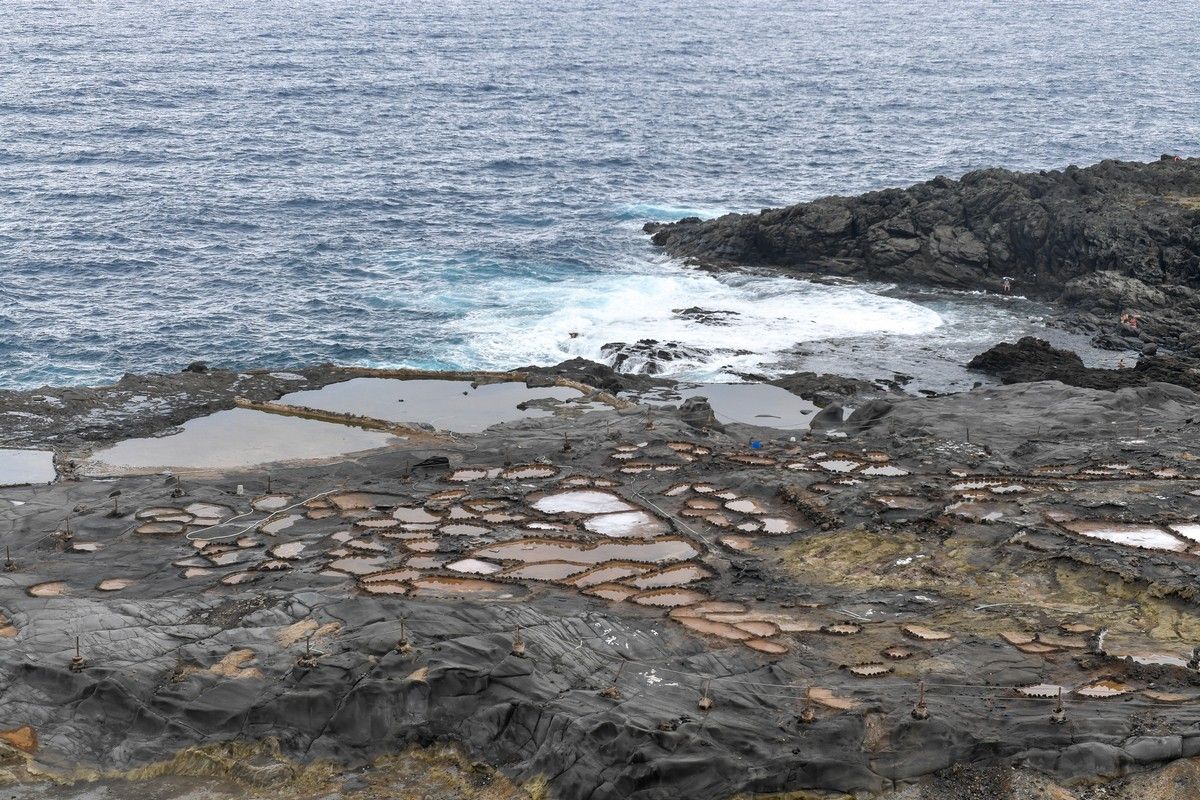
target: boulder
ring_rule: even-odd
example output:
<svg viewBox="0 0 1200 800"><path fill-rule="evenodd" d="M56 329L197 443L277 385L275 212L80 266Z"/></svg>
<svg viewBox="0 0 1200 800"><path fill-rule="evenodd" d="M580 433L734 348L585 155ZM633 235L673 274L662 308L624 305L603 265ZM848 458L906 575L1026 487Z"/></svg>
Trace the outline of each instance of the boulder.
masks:
<svg viewBox="0 0 1200 800"><path fill-rule="evenodd" d="M885 400L872 400L855 410L846 421L845 425L848 430L854 432L861 432L872 427L891 412L894 404Z"/></svg>
<svg viewBox="0 0 1200 800"><path fill-rule="evenodd" d="M724 427L718 420L706 397L694 396L684 400L678 410L679 417L689 426L699 430L706 430L723 431Z"/></svg>
<svg viewBox="0 0 1200 800"><path fill-rule="evenodd" d="M831 403L814 415L810 422L810 429L814 431L821 431L833 429L841 427L844 421L844 409L839 403Z"/></svg>

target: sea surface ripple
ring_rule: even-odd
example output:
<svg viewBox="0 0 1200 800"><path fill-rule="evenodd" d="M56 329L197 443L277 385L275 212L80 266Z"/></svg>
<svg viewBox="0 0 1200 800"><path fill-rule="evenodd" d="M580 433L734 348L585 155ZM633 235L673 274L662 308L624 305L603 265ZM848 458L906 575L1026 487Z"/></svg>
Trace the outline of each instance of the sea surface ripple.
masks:
<svg viewBox="0 0 1200 800"><path fill-rule="evenodd" d="M911 0L877 4L814 0L770 4L741 0L641 3L608 0L343 1L117 0L107 4L36 0L5 4L0 21L0 387L103 381L127 371L174 370L195 359L245 368L315 362L493 368L599 353L604 342L654 336L722 351L678 365L684 375L713 375L729 367L766 369L795 343L847 336L921 337L950 322L970 330L973 314L853 288L695 273L661 257L638 230L645 220L750 210L836 193L852 193L985 167L1054 168L1112 157L1149 160L1164 152L1195 153L1200 132L1200 15L1192 2ZM672 313L689 305L738 311L734 325L708 330ZM979 311L1003 327L1004 309Z"/></svg>

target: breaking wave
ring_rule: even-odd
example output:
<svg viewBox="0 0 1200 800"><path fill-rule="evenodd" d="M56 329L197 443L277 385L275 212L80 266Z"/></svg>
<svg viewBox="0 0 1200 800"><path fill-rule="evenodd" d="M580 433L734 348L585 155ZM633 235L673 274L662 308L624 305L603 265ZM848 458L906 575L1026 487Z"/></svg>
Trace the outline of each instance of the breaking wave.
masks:
<svg viewBox="0 0 1200 800"><path fill-rule="evenodd" d="M467 313L458 324L462 344L453 360L471 365L555 363L575 356L613 363L613 354L604 345L649 339L678 346L680 357L670 362L664 374L692 380L730 380L730 373L742 371L770 372L771 365L801 342L878 333L913 337L933 330L944 322L938 312L914 303L877 294L864 288L823 285L784 277L709 274L666 265L655 265L656 273L629 272L548 283L524 282L506 284L505 291L519 316L507 308L488 307ZM634 357L621 365L624 371L644 371L646 363Z"/></svg>

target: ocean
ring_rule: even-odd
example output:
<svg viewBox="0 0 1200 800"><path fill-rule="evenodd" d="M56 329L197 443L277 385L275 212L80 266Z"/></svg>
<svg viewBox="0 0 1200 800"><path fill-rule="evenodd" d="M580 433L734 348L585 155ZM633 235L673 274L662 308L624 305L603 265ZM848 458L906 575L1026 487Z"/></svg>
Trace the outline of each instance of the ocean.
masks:
<svg viewBox="0 0 1200 800"><path fill-rule="evenodd" d="M604 343L650 338L682 342L698 354L670 366L681 378L729 380L737 372L771 373L866 352L888 370L887 353L937 352L952 362L1016 326L1036 325L1037 309L970 298L907 296L879 286L828 286L787 278L699 273L663 257L640 231L643 222L742 211L914 182L992 165L1026 169L1197 152L1200 127L1200 9L1190 2L970 2L922 0L886 3L713 1L634 3L602 0L346 2L43 2L6 3L0 16L0 388L106 382L128 371L174 371L196 359L241 369L331 361L378 366L501 368L601 355ZM703 326L674 312L693 306L738 312L722 327Z"/></svg>

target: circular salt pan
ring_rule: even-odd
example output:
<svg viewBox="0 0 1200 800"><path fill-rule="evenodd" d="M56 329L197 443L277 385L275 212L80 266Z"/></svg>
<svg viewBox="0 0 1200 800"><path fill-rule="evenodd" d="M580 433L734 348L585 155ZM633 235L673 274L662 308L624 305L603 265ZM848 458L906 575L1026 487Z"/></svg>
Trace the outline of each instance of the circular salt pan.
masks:
<svg viewBox="0 0 1200 800"><path fill-rule="evenodd" d="M254 509L258 511L276 511L285 507L291 499L291 496L286 494L269 494L254 499L251 504Z"/></svg>
<svg viewBox="0 0 1200 800"><path fill-rule="evenodd" d="M100 581L97 585L97 590L107 592L124 590L134 583L129 579L113 578Z"/></svg>
<svg viewBox="0 0 1200 800"><path fill-rule="evenodd" d="M761 519L763 532L770 534L775 534L790 533L798 530L796 525L792 520L785 518L765 517Z"/></svg>
<svg viewBox="0 0 1200 800"><path fill-rule="evenodd" d="M300 515L289 515L281 518L271 520L259 526L259 531L265 534L273 535L292 526L303 517Z"/></svg>
<svg viewBox="0 0 1200 800"><path fill-rule="evenodd" d="M633 511L634 507L616 495L609 492L590 490L573 490L544 496L532 503L533 508L546 513L569 513L596 514Z"/></svg>
<svg viewBox="0 0 1200 800"><path fill-rule="evenodd" d="M616 562L602 564L586 572L573 577L566 582L580 589L621 580L646 573L650 568L641 565Z"/></svg>
<svg viewBox="0 0 1200 800"><path fill-rule="evenodd" d="M443 520L441 516L429 513L422 508L414 507L398 507L392 513L393 518L403 523L420 524L440 523Z"/></svg>
<svg viewBox="0 0 1200 800"><path fill-rule="evenodd" d="M134 518L138 520L181 521L189 521L193 516L191 513L176 507L151 507L139 510L135 513Z"/></svg>
<svg viewBox="0 0 1200 800"><path fill-rule="evenodd" d="M885 466L869 466L861 470L860 474L869 476L890 477L897 477L909 475L908 471L898 467L889 465Z"/></svg>
<svg viewBox="0 0 1200 800"><path fill-rule="evenodd" d="M503 568L497 564L479 559L467 558L448 564L446 568L451 571L468 574L492 574L500 571Z"/></svg>
<svg viewBox="0 0 1200 800"><path fill-rule="evenodd" d="M328 568L339 572L343 572L355 575L364 575L379 571L385 567L385 557L347 557L330 562Z"/></svg>
<svg viewBox="0 0 1200 800"><path fill-rule="evenodd" d="M623 601L637 593L637 590L616 584L601 584L583 590L583 594L596 597L615 602Z"/></svg>
<svg viewBox="0 0 1200 800"><path fill-rule="evenodd" d="M577 563L595 564L607 561L630 561L648 563L663 561L687 560L700 554L699 548L684 538L661 537L650 541L626 542L604 542L589 546L570 541L550 540L519 540L497 544L478 550L473 556L500 560L519 561L529 563L551 561L569 561Z"/></svg>
<svg viewBox="0 0 1200 800"><path fill-rule="evenodd" d="M186 527L183 523L175 522L150 522L142 525L135 529L135 533L143 535L168 535L181 534L185 531Z"/></svg>
<svg viewBox="0 0 1200 800"><path fill-rule="evenodd" d="M667 531L667 526L661 521L641 510L608 514L603 514L591 517L584 522L584 527L593 532L612 537L636 537L651 538Z"/></svg>
<svg viewBox="0 0 1200 800"><path fill-rule="evenodd" d="M928 641L943 641L952 638L950 633L939 631L917 624L905 624L901 629L904 634L917 639Z"/></svg>
<svg viewBox="0 0 1200 800"><path fill-rule="evenodd" d="M460 578L435 576L412 579L412 584L416 591L422 594L441 595L470 594L486 593L499 595L503 597L511 597L514 593L514 587L507 584L479 579Z"/></svg>
<svg viewBox="0 0 1200 800"><path fill-rule="evenodd" d="M632 599L636 604L660 607L673 607L691 605L707 599L706 595L692 590L684 589L661 589L636 595Z"/></svg>
<svg viewBox="0 0 1200 800"><path fill-rule="evenodd" d="M468 482L482 479L488 477L489 470L485 469L472 469L468 468L455 471L448 476L447 480L454 482Z"/></svg>
<svg viewBox="0 0 1200 800"><path fill-rule="evenodd" d="M713 577L713 573L698 564L689 563L673 566L651 574L645 574L627 581L630 585L643 590L676 587Z"/></svg>
<svg viewBox="0 0 1200 800"><path fill-rule="evenodd" d="M741 498L725 502L725 507L736 512L746 514L762 514L766 513L770 510L754 498Z"/></svg>
<svg viewBox="0 0 1200 800"><path fill-rule="evenodd" d="M879 677L891 673L894 669L889 665L876 662L854 665L849 668L849 672L858 677L868 678Z"/></svg>
<svg viewBox="0 0 1200 800"><path fill-rule="evenodd" d="M1082 521L1061 522L1063 527L1074 533L1096 539L1136 548L1161 550L1178 552L1187 549L1188 544L1175 536L1156 526L1119 523L1102 521Z"/></svg>
<svg viewBox="0 0 1200 800"><path fill-rule="evenodd" d="M375 583L368 583L360 584L361 588L371 594L386 595L403 595L407 593L408 589L403 583L392 581L382 581Z"/></svg>
<svg viewBox="0 0 1200 800"><path fill-rule="evenodd" d="M1076 690L1077 695L1092 698L1107 698L1128 694L1133 688L1125 684L1109 680L1102 680Z"/></svg>
<svg viewBox="0 0 1200 800"><path fill-rule="evenodd" d="M273 558L280 559L291 559L299 557L300 553L305 549L305 542L294 541L278 545L271 549L270 554Z"/></svg>
<svg viewBox="0 0 1200 800"><path fill-rule="evenodd" d="M528 580L549 581L557 582L589 570L587 565L557 561L527 564L510 569L504 573L504 577Z"/></svg>

